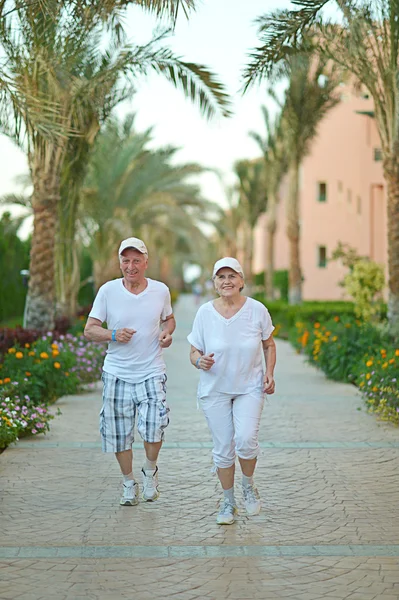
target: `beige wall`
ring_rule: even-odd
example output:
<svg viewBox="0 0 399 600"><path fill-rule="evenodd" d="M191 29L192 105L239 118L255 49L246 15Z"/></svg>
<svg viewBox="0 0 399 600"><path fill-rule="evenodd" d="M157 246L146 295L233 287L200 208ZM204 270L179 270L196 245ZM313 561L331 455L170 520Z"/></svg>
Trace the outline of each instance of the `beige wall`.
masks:
<svg viewBox="0 0 399 600"><path fill-rule="evenodd" d="M326 246L328 258L336 247L339 241L349 244L357 249L359 253L382 263L387 264L386 230L386 199L383 184L382 163L374 161L374 149L381 147L374 119L367 115L357 114L356 110L365 112L374 110L371 100L347 94L342 101L323 121L313 145L311 155L304 160L301 170L300 195L301 239L301 259L304 277L303 294L304 299L342 299L342 289L338 284L346 270L339 263L330 261L324 269L318 266L318 246ZM276 269L288 268L288 245L286 235L284 196L279 211L279 224L276 236ZM256 273L264 269L263 248L266 237L263 219L259 224L256 234L254 268ZM318 182L327 183L327 202L318 202Z"/></svg>

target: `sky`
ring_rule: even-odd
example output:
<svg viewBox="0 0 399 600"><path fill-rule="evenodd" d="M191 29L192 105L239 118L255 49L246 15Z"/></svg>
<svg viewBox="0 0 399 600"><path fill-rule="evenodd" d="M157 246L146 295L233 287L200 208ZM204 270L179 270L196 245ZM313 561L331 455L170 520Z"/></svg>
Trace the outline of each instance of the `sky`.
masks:
<svg viewBox="0 0 399 600"><path fill-rule="evenodd" d="M232 99L233 116L229 118L217 117L208 122L200 113L198 108L161 76L154 73L137 80L137 90L133 97L118 107L117 112L121 117L130 112L136 113L136 129L141 130L153 127L153 147L172 145L180 148L176 158L180 162L198 162L205 166L220 171L225 184L233 184L232 168L235 160L260 156L257 145L248 135L249 130L257 131L264 135L265 129L260 110L261 104L267 104L273 111L273 104L267 95L268 82L250 90L243 96L240 90L242 84L241 75L251 48L257 46L257 30L254 21L260 15L275 9L288 7L291 3L284 0L200 0L196 12L191 15L188 22L182 14L178 20L174 34L167 42L176 54L185 59L205 65L214 72L225 86ZM17 190L15 177L27 171L26 159L23 153L14 143L0 134L0 196ZM130 40L140 44L148 42L157 25L157 20L137 7L130 7L126 17L126 27ZM209 173L201 176L199 181L204 196L225 206L224 188L216 175Z"/></svg>

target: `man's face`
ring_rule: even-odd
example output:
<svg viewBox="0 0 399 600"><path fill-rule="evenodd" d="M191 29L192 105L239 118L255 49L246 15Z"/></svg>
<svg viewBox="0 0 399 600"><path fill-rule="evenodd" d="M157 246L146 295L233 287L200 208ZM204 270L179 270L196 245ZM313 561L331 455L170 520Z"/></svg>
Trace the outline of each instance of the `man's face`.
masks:
<svg viewBox="0 0 399 600"><path fill-rule="evenodd" d="M139 283L143 281L148 264L148 256L133 248L126 248L120 257L120 267L125 280L131 283Z"/></svg>

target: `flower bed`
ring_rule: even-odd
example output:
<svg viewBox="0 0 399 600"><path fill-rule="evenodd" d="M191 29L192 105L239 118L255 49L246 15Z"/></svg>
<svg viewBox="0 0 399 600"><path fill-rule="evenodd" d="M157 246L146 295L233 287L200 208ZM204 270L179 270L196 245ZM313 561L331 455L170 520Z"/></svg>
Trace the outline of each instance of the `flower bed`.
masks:
<svg viewBox="0 0 399 600"><path fill-rule="evenodd" d="M399 425L399 391L397 382L399 378L399 348L392 348L392 341L388 334L370 323L357 320L349 316L342 317L337 315L322 323L318 322L313 323L302 321L296 323L295 330L290 332L290 340L298 350L306 354L311 362L324 371L327 377L334 380L354 383L359 389L370 412L375 413L381 418Z"/></svg>
<svg viewBox="0 0 399 600"><path fill-rule="evenodd" d="M0 365L0 448L4 447L22 435L28 433L34 434L45 433L48 429L48 422L52 418L46 407L63 395L77 393L87 385L99 380L105 351L105 345L88 342L80 335L64 334L55 339L52 333L47 333L35 341L9 347Z"/></svg>

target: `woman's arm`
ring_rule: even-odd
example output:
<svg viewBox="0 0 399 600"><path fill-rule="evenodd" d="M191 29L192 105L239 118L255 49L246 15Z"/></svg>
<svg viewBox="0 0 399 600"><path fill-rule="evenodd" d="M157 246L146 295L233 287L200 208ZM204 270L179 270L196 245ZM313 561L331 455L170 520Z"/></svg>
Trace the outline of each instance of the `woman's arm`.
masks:
<svg viewBox="0 0 399 600"><path fill-rule="evenodd" d="M264 378L264 392L268 394L272 394L275 390L274 371L276 363L276 345L272 335L266 340L262 340L262 344L266 365L266 372Z"/></svg>
<svg viewBox="0 0 399 600"><path fill-rule="evenodd" d="M215 362L214 358L213 360L214 353L212 353L205 355L198 349L191 345L190 350L190 361L192 365L199 369L208 370L212 367Z"/></svg>

